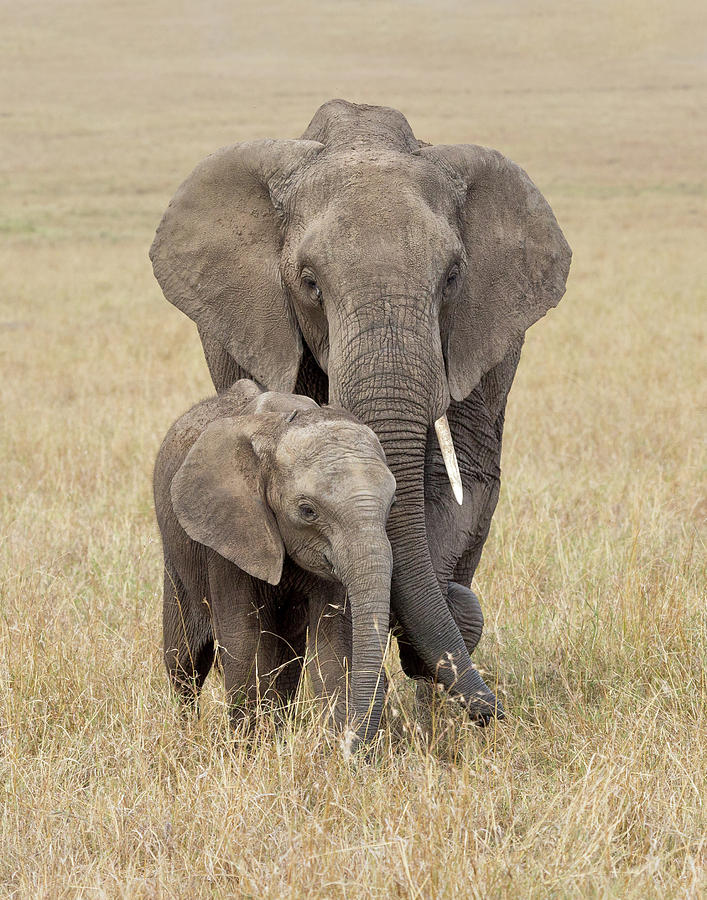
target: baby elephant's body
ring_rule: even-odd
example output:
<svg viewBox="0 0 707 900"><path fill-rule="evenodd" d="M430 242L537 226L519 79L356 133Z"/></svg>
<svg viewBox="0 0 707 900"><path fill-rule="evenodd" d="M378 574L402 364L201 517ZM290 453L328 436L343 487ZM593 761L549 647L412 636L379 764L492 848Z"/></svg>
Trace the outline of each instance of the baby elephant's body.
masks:
<svg viewBox="0 0 707 900"><path fill-rule="evenodd" d="M388 629L392 558L385 528L396 485L375 434L344 411L318 407L310 398L262 391L251 381L242 380L222 394L198 404L173 424L158 454L154 476L155 505L164 548L164 657L171 683L186 703L194 703L217 652L235 722L251 715L257 700L288 702L298 685L309 628L314 688L331 707L338 726L351 725L359 739L369 739L378 728L384 693L382 663Z"/></svg>

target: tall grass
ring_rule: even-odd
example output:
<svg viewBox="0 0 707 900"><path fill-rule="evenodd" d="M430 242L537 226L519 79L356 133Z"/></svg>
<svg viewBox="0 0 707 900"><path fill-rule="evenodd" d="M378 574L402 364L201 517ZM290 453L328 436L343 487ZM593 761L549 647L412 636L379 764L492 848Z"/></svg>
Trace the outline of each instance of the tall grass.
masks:
<svg viewBox="0 0 707 900"><path fill-rule="evenodd" d="M699 34L700 4L529 4L275 3L262 10L225 4L37 3L2 11L3 70L0 169L0 463L0 891L16 897L696 897L707 888L707 783L704 432L706 266L703 246L705 65ZM151 463L169 422L211 388L194 327L162 299L146 260L152 232L177 183L201 156L232 140L298 134L320 102L334 95L401 107L425 140L491 143L525 166L548 196L575 252L568 293L559 308L530 331L508 410L502 496L476 582L488 624L475 658L497 687L508 712L506 723L481 732L442 699L435 705L429 748L419 729L413 688L390 655L392 695L372 759L345 761L304 689L283 728L263 715L250 742L233 741L226 727L220 684L209 679L201 721L181 723L169 698L160 656L160 554L150 495Z"/></svg>

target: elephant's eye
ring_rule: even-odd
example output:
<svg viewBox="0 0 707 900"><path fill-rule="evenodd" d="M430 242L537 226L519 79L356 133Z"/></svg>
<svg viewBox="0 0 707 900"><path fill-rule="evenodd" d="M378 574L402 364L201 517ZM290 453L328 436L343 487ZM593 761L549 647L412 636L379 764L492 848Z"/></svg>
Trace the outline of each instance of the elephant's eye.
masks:
<svg viewBox="0 0 707 900"><path fill-rule="evenodd" d="M459 267L455 264L449 271L446 277L445 286L445 292L453 291L459 281L460 273Z"/></svg>
<svg viewBox="0 0 707 900"><path fill-rule="evenodd" d="M317 519L317 515L316 511L312 505L305 501L303 501L298 504L298 511L301 518L311 523Z"/></svg>
<svg viewBox="0 0 707 900"><path fill-rule="evenodd" d="M320 303L322 296L322 292L313 276L306 274L302 276L302 283L312 299Z"/></svg>

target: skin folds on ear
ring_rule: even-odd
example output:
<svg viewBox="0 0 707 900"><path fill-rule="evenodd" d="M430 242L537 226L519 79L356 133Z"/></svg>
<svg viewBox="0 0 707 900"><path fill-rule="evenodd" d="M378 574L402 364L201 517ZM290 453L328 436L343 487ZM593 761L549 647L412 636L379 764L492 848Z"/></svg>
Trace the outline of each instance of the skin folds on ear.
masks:
<svg viewBox="0 0 707 900"><path fill-rule="evenodd" d="M520 342L526 329L558 303L563 295L571 259L571 251L549 205L524 171L497 151L473 145L440 145L421 148L420 154L442 166L460 186L463 198L460 212L461 235L469 262L461 291L450 309L446 338L449 388L453 399L460 401L470 394L484 374L501 362L511 346Z"/></svg>
<svg viewBox="0 0 707 900"><path fill-rule="evenodd" d="M323 145L313 141L294 140L286 141L263 140L227 146L202 161L179 188L162 219L150 251L154 272L167 299L194 320L202 331L220 342L238 363L271 390L291 391L294 387L302 349L300 334L281 283L279 265L282 240L278 213L271 197L280 195L297 170L318 155Z"/></svg>
<svg viewBox="0 0 707 900"><path fill-rule="evenodd" d="M259 470L260 464L251 443L251 437L256 423L251 417L218 419L209 425L194 444L172 481L171 490L173 508L182 527L192 539L213 549L252 576L274 585L280 582L284 557L284 546L273 514L267 504Z"/></svg>

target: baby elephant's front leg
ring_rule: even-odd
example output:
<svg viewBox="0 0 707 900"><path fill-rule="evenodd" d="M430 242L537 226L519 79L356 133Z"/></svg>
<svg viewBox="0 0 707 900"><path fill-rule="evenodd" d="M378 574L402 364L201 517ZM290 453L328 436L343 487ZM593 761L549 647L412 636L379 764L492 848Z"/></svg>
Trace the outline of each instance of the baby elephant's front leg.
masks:
<svg viewBox="0 0 707 900"><path fill-rule="evenodd" d="M345 591L338 585L328 584L326 589L316 593L310 601L308 653L310 658L308 668L314 691L321 701L327 718L332 719L337 728L343 728L348 720L351 697L352 623L350 607L346 601Z"/></svg>
<svg viewBox="0 0 707 900"><path fill-rule="evenodd" d="M276 698L274 684L278 671L278 637L268 626L269 611L264 608L256 580L211 550L209 557L209 581L212 619L232 723L234 727L244 723L251 725L259 702L273 702Z"/></svg>

